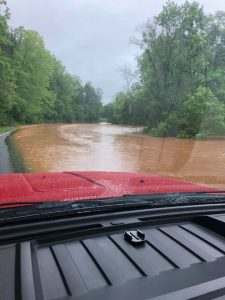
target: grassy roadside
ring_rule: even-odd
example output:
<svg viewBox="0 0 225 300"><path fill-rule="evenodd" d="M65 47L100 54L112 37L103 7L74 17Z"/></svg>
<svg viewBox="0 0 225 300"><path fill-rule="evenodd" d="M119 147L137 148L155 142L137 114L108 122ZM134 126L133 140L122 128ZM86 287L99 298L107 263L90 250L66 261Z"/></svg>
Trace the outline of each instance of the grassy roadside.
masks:
<svg viewBox="0 0 225 300"><path fill-rule="evenodd" d="M0 126L0 136L2 134L16 129L16 127L10 126Z"/></svg>

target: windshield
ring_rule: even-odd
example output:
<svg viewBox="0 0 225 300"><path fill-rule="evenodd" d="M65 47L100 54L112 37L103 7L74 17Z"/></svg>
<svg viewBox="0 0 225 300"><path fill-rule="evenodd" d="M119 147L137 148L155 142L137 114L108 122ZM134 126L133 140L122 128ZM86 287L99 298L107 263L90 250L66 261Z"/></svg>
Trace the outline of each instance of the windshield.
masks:
<svg viewBox="0 0 225 300"><path fill-rule="evenodd" d="M78 188L83 200L92 197L114 197L126 194L144 194L209 191L225 191L225 5L224 0L175 1L129 0L120 1L100 0L53 1L47 0L32 1L28 0L0 0L0 174L0 200L4 203L8 201L70 200L75 196L67 192ZM122 176L107 177L106 173L90 173L98 171L127 173L134 172L136 177L129 177L130 188ZM54 189L54 197L49 197L48 191ZM76 173L76 182L68 176ZM22 178L10 173L24 173ZM66 197L58 190L67 190ZM66 172L62 177L56 172ZM138 174L143 174L137 184ZM31 189L38 194L31 196ZM43 191L45 196L38 197Z"/></svg>

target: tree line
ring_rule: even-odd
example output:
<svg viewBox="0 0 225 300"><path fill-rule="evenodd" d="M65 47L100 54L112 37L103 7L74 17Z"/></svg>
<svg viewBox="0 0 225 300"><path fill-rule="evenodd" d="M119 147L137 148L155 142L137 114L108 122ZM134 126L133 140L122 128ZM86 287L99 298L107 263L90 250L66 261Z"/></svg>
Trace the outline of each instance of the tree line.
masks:
<svg viewBox="0 0 225 300"><path fill-rule="evenodd" d="M103 106L103 115L110 122L120 124L144 125L147 132L155 136L171 136L205 138L210 135L220 136L225 134L225 11L218 11L214 14L206 14L198 2L192 2L186 1L182 6L168 0L161 12L150 21L140 28L141 38L132 40L141 48L141 53L137 58L137 70L135 76L125 71L128 82L132 82L125 91L118 93L113 102Z"/></svg>
<svg viewBox="0 0 225 300"><path fill-rule="evenodd" d="M100 90L94 88L92 84L88 81L83 86L79 78L68 73L65 68L46 48L43 40L37 32L30 30L26 30L22 27L13 29L9 25L10 14L6 1L0 0L0 125L19 124L47 122L64 122L68 123L75 122L97 122L101 115L102 107L101 100L102 94Z"/></svg>

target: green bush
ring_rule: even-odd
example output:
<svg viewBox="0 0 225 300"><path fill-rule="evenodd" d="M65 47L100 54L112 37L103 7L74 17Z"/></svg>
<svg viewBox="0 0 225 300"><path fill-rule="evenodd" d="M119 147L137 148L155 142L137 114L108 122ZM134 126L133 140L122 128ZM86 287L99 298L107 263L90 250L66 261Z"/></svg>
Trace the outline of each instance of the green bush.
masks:
<svg viewBox="0 0 225 300"><path fill-rule="evenodd" d="M189 135L183 131L182 131L175 137L179 138L183 139L181 138L185 139L184 138L188 139L189 138L193 138L191 137L193 136Z"/></svg>
<svg viewBox="0 0 225 300"><path fill-rule="evenodd" d="M199 140L203 140L208 138L208 133L206 132L201 132L195 135L195 139Z"/></svg>
<svg viewBox="0 0 225 300"><path fill-rule="evenodd" d="M172 136L177 136L178 132L179 134L180 126L180 121L176 112L171 112L167 118L163 121L159 123L158 127L154 128L150 131L153 136L161 137Z"/></svg>
<svg viewBox="0 0 225 300"><path fill-rule="evenodd" d="M191 136L191 137L211 135L224 135L225 131L225 105L217 99L209 88L199 87L196 91L194 95L189 98L184 104L184 107L182 119L182 127L184 135Z"/></svg>
<svg viewBox="0 0 225 300"><path fill-rule="evenodd" d="M169 129L167 124L165 123L167 122L161 122L157 128L152 128L154 129L150 130L150 134L156 137L164 137L168 136L169 132Z"/></svg>

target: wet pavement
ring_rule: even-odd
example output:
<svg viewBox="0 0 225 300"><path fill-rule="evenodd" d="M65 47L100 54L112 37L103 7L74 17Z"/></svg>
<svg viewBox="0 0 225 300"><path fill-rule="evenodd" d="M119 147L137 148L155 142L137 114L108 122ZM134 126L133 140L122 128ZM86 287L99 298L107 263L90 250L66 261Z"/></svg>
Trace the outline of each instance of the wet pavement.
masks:
<svg viewBox="0 0 225 300"><path fill-rule="evenodd" d="M10 133L5 133L0 135L0 174L8 173L12 173L13 172L13 168L11 162L8 150L8 145L6 144L6 140Z"/></svg>

